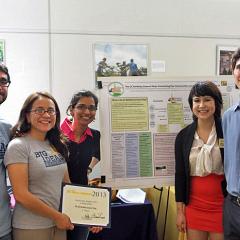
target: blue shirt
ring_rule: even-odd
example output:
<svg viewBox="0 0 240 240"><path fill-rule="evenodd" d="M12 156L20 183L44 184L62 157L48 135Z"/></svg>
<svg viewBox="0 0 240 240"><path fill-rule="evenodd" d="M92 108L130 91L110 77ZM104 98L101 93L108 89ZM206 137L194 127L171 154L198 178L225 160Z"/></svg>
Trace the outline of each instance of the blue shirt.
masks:
<svg viewBox="0 0 240 240"><path fill-rule="evenodd" d="M136 64L135 63L131 63L129 64L130 70L130 71L135 72L137 72L138 69Z"/></svg>
<svg viewBox="0 0 240 240"><path fill-rule="evenodd" d="M236 196L240 196L240 108L239 103L233 106L226 111L223 116L223 122L224 146L224 168L227 184L227 190L229 194Z"/></svg>

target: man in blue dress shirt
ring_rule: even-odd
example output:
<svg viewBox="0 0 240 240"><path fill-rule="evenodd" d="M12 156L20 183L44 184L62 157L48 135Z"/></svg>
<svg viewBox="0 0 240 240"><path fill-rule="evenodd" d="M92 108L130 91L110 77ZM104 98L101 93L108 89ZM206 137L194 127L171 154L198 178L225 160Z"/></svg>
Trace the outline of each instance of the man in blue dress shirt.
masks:
<svg viewBox="0 0 240 240"><path fill-rule="evenodd" d="M224 211L223 215L224 221L224 240L230 240L240 239L240 101L227 110L224 114L223 119L224 146L224 169L226 177L227 183L227 189L228 195L225 199L224 204ZM232 60L232 68L235 81L236 88L240 89L240 47L234 54Z"/></svg>

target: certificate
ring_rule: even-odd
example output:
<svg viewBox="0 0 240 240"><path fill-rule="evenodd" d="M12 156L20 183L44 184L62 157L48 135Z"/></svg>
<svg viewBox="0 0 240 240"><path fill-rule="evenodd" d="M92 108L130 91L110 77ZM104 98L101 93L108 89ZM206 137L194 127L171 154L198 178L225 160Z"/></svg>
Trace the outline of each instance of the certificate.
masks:
<svg viewBox="0 0 240 240"><path fill-rule="evenodd" d="M62 213L64 213L70 217L72 223L75 224L80 225L95 226L110 227L110 205L111 193L110 188L97 187L89 187L71 184L64 184L62 188Z"/></svg>

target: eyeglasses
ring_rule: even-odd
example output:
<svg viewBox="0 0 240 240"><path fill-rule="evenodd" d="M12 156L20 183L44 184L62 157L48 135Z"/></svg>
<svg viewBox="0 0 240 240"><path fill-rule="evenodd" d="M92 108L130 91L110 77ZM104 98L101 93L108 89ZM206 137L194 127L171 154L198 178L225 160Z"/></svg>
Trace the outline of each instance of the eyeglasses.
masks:
<svg viewBox="0 0 240 240"><path fill-rule="evenodd" d="M52 108L48 108L46 111L44 108L40 107L35 109L29 111L29 112L33 112L38 115L44 115L47 111L48 115L52 116L56 115L56 110Z"/></svg>
<svg viewBox="0 0 240 240"><path fill-rule="evenodd" d="M0 78L0 86L3 87L9 87L9 86L11 82L9 81L5 78Z"/></svg>
<svg viewBox="0 0 240 240"><path fill-rule="evenodd" d="M87 109L91 112L95 112L97 109L98 108L94 105L78 104L80 105L76 105L75 108L78 110L82 111L86 111Z"/></svg>

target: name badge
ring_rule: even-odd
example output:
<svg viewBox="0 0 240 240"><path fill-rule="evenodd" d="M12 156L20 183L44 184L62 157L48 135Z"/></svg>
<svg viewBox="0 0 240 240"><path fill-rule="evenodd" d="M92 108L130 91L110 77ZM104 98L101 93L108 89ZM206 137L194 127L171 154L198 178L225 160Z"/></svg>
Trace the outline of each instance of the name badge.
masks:
<svg viewBox="0 0 240 240"><path fill-rule="evenodd" d="M221 138L219 140L219 148L224 148L224 140L225 139Z"/></svg>

